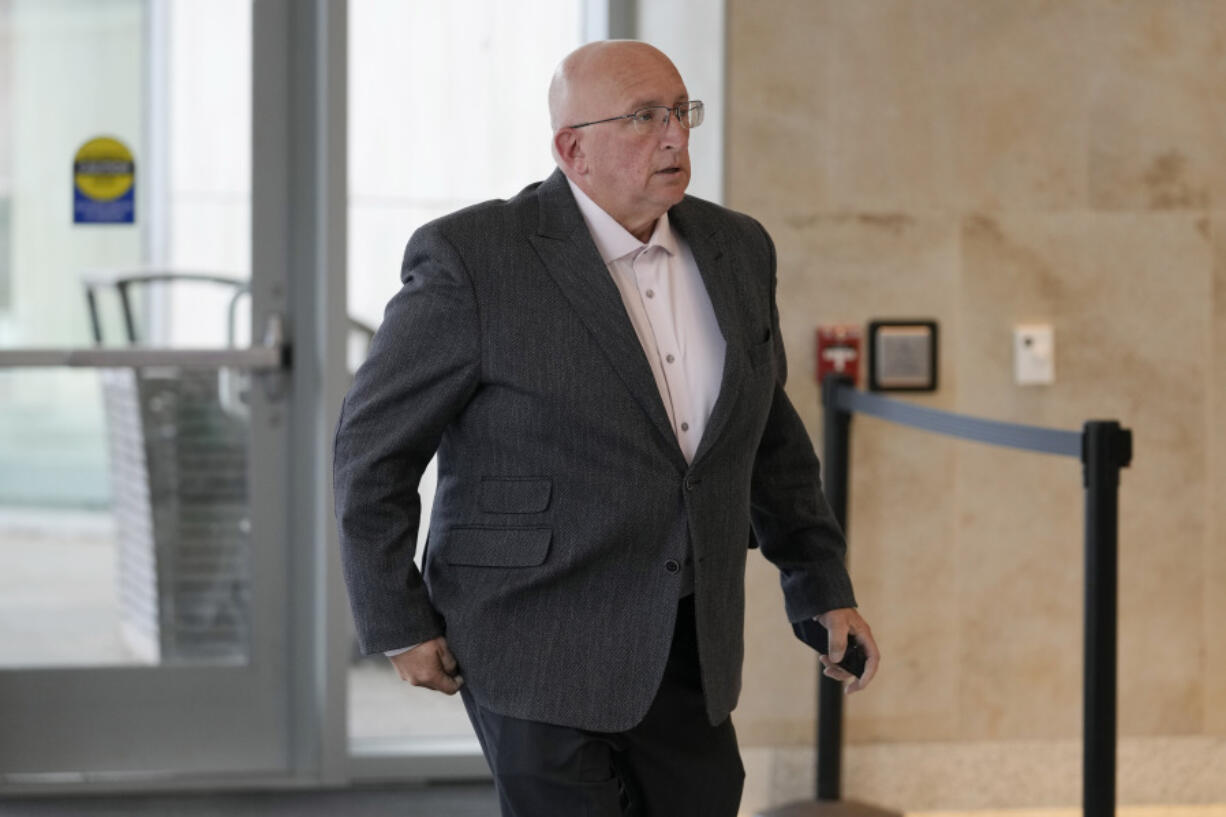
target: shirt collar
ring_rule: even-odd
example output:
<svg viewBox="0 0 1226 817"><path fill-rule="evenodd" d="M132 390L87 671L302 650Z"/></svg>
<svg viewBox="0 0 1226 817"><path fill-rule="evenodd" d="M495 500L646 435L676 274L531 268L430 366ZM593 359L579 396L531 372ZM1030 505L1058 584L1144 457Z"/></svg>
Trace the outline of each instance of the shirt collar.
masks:
<svg viewBox="0 0 1226 817"><path fill-rule="evenodd" d="M640 241L598 205L569 178L567 180L581 213L603 261L606 265L649 246L658 246L674 257L678 250L677 241L670 227L667 211L659 217L649 241L645 244Z"/></svg>

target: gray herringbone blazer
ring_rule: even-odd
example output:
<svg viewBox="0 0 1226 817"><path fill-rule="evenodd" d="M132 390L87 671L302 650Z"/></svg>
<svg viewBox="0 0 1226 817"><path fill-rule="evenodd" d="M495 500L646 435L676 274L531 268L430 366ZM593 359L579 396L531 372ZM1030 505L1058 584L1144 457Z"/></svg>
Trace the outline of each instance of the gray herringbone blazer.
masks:
<svg viewBox="0 0 1226 817"><path fill-rule="evenodd" d="M854 604L841 535L819 490L818 463L804 428L783 391L785 364L774 302L775 254L767 233L751 218L691 197L670 210L670 222L691 246L728 347L721 390L692 465L683 458L640 343L561 172L511 199L477 205L421 227L408 243L397 293L343 407L335 441L335 502L345 573L361 646L367 653L400 647L445 633L472 694L484 707L506 715L600 731L623 731L640 721L652 700L668 656L681 578L675 567L692 550L702 676L709 717L716 724L731 712L739 695L743 652L744 570L752 531L764 555L779 567L790 621ZM437 449L439 477L422 576L412 564L420 511L417 482Z"/></svg>

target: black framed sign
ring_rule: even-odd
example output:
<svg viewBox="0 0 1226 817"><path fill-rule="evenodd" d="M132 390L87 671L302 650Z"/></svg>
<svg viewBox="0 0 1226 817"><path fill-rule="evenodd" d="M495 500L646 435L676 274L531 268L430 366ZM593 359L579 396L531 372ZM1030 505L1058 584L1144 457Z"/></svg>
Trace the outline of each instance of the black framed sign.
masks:
<svg viewBox="0 0 1226 817"><path fill-rule="evenodd" d="M935 391L938 380L938 323L934 320L923 319L909 320L896 319L892 320L874 320L869 323L868 340L868 386L871 391Z"/></svg>

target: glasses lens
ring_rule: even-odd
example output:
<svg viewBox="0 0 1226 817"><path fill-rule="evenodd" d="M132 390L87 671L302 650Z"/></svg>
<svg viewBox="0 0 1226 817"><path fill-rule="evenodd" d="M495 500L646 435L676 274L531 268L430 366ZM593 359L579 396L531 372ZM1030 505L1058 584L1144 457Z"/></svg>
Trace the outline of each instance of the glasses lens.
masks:
<svg viewBox="0 0 1226 817"><path fill-rule="evenodd" d="M642 108L634 112L632 120L635 130L639 133L653 133L666 127L669 114L668 108L660 106Z"/></svg>
<svg viewBox="0 0 1226 817"><path fill-rule="evenodd" d="M652 106L642 108L634 112L631 120L637 132L645 134L658 132L667 129L670 118L675 116L679 124L686 129L696 127L702 123L704 116L704 106L702 102L696 100L685 103L680 103L671 109L665 106Z"/></svg>
<svg viewBox="0 0 1226 817"><path fill-rule="evenodd" d="M686 127L691 128L697 127L702 124L704 117L704 106L701 101L695 100L679 107L681 114L678 118Z"/></svg>

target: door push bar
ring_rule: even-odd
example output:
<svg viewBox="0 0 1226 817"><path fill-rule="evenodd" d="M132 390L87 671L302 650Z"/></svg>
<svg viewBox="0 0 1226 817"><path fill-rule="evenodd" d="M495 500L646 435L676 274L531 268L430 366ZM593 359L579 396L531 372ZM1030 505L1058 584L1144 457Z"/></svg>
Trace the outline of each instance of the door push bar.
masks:
<svg viewBox="0 0 1226 817"><path fill-rule="evenodd" d="M127 347L117 348L31 348L0 351L0 369L46 367L105 368L156 367L161 366L200 369L235 368L256 372L277 372L290 368L292 346L286 341L284 316L271 312L266 319L263 339L261 345L243 348L191 349Z"/></svg>

